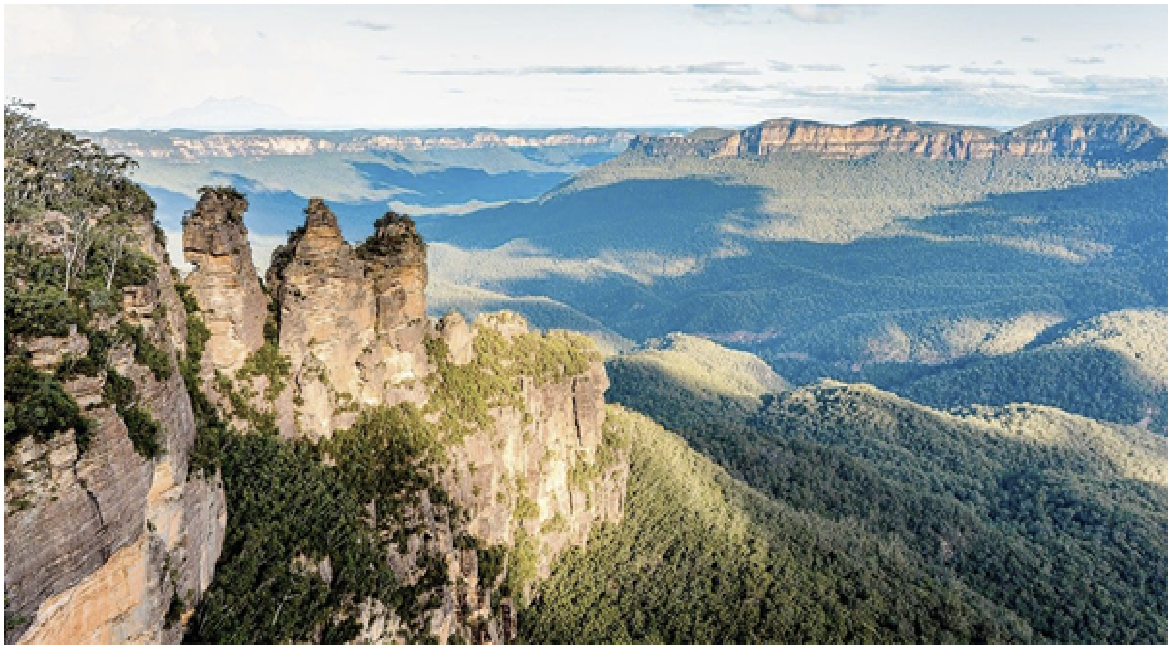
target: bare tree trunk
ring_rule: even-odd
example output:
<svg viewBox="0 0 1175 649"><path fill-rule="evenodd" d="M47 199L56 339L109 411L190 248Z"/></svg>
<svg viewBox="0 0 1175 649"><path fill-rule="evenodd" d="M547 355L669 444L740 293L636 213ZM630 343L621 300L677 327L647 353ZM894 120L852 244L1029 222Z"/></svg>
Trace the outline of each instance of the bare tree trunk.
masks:
<svg viewBox="0 0 1175 649"><path fill-rule="evenodd" d="M78 271L79 267L84 265L86 255L92 242L92 232L88 216L80 211L71 215L64 237L62 252L65 258L65 293L69 292L73 277Z"/></svg>
<svg viewBox="0 0 1175 649"><path fill-rule="evenodd" d="M106 281L106 290L110 291L112 287L112 283L117 264L123 253L125 242L125 235L119 235L112 240L112 244Z"/></svg>

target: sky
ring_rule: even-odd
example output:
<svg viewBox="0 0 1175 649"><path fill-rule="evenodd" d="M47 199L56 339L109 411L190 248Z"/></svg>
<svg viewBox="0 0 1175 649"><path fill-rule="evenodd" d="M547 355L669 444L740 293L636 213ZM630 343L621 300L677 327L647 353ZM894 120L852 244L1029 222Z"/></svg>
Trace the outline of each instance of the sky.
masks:
<svg viewBox="0 0 1175 649"><path fill-rule="evenodd" d="M1053 115L1098 112L1138 113L1167 128L1167 6L855 5L779 5L299 6L7 5L4 10L4 95L37 104L36 114L55 126L80 130L123 128L318 128L747 126L774 117L797 117L841 124L877 116L1008 127Z"/></svg>

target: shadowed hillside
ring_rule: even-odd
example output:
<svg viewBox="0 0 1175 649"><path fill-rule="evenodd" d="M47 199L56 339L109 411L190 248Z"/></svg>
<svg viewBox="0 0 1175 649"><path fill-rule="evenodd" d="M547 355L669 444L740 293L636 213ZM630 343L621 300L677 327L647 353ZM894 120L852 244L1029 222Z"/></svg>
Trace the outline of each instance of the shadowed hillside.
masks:
<svg viewBox="0 0 1175 649"><path fill-rule="evenodd" d="M1164 642L1166 635L1166 578L1166 440L1141 431L1102 424L1051 408L1037 406L977 407L947 415L869 386L826 382L775 395L764 395L757 409L710 400L668 363L633 374L623 356L611 362L613 381L608 397L643 409L684 437L694 448L783 507L808 513L810 520L856 526L855 536L876 535L902 549L900 554L942 580L964 583L999 607L1014 612L1034 628L1036 641ZM601 543L616 544L616 535L603 535ZM1088 574L1097 574L1097 589L1091 589ZM645 530L647 537L669 532ZM633 493L634 509L641 496Z"/></svg>

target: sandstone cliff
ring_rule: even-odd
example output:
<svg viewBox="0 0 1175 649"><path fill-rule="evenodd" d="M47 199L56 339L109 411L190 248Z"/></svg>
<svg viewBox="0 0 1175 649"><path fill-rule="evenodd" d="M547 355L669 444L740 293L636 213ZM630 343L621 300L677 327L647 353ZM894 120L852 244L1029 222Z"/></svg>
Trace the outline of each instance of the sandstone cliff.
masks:
<svg viewBox="0 0 1175 649"><path fill-rule="evenodd" d="M404 404L422 413L417 427L444 447L429 471L435 486L397 497L391 524L386 505L371 504L375 527L390 525L386 558L400 582L427 588L421 607L401 610L379 599L364 599L358 609L337 612L358 620L358 641L390 642L422 639L504 642L514 638L513 611L533 580L548 576L552 561L570 546L585 543L593 525L621 517L628 465L605 437L603 413L607 376L589 341L564 333L531 332L523 319L508 313L480 317L471 325L455 312L434 323L428 319L424 291L427 282L426 247L410 218L390 212L375 222L373 235L356 247L343 240L335 216L321 199L310 200L303 223L275 253L266 275L266 297L236 269L248 267L248 246L204 243L218 240L241 241L244 233L239 216L206 197L184 226L189 259L208 277L210 249L224 252L216 261L222 281L190 281L192 293L204 310L222 307L225 324L212 329L208 347L241 346L241 324L249 314L274 314L258 343L243 361L211 367L210 394L239 426L272 430L285 438L319 442L327 462L333 462L331 438L356 423L366 409ZM328 558L291 557L287 559L323 576L330 573Z"/></svg>
<svg viewBox="0 0 1175 649"><path fill-rule="evenodd" d="M619 521L623 513L628 467L623 457L603 440L605 374L598 364L586 372L565 380L538 385L533 379L521 378L522 410L511 407L493 408L493 426L468 433L445 447L445 459L439 473L442 490L464 515L458 518L432 500L431 491L421 491L409 507L401 529L415 529L400 547L388 546L388 559L397 576L411 584L423 579L428 560L439 560L448 581L435 591L434 605L425 609L418 620L403 620L375 604L361 621L361 641L387 644L421 637L408 630L444 641L504 643L516 637L514 614L527 595L534 580L548 577L553 560L572 546L584 544L596 524ZM463 540L472 537L482 545L503 550L507 566L496 566ZM512 323L514 316L503 315L480 320L476 328L497 335L503 322Z"/></svg>
<svg viewBox="0 0 1175 649"><path fill-rule="evenodd" d="M5 641L17 643L162 643L182 640L316 642L510 641L516 636L514 612L559 553L586 540L594 524L621 517L627 469L623 451L603 427L603 396L608 381L591 342L567 332L532 332L519 317L503 313L469 323L455 313L434 324L426 317L426 248L411 219L391 212L376 221L373 235L355 248L342 239L335 217L321 200L310 201L304 224L277 250L263 286L250 259L244 196L231 188L203 188L197 206L184 218L183 251L195 268L185 285L171 266L150 198L125 175L131 161L45 125L9 105L6 114L5 183Z"/></svg>
<svg viewBox="0 0 1175 649"><path fill-rule="evenodd" d="M390 213L377 223L377 232L357 251L341 237L336 217L321 200L314 199L307 208L305 226L297 230L286 245L276 249L266 282L273 297L279 331L276 348L291 361L288 400L278 398L277 415L280 430L287 435L322 435L351 424L358 408L407 401L419 404L427 400L422 380L428 369L423 342L429 325L424 300L427 272L424 260L424 245L411 221Z"/></svg>
<svg viewBox="0 0 1175 649"><path fill-rule="evenodd" d="M237 192L206 188L193 211L186 216L183 234L183 247L186 260L195 267L184 280L191 287L199 305L204 323L211 332L215 343L209 346L204 358L205 365L212 370L230 373L239 369L247 356L262 346L265 310L258 311L256 307L266 303L252 259L251 250L244 224L244 215L249 206L247 200Z"/></svg>
<svg viewBox="0 0 1175 649"><path fill-rule="evenodd" d="M1144 118L1126 115L1085 115L1060 117L1039 121L1005 132L987 128L932 124L893 119L872 119L845 126L788 118L770 120L735 133L706 128L685 137L660 137L638 136L630 145L630 149L653 157L694 156L708 158L769 156L777 153L802 152L840 159L854 159L881 153L904 153L945 160L967 160L1006 156L1095 157L1116 160L1165 155L1166 134Z"/></svg>
<svg viewBox="0 0 1175 649"><path fill-rule="evenodd" d="M150 260L155 267L121 288L121 304L95 311L84 331L71 324L68 336L9 339L11 366L26 350L32 369L57 374L90 423L86 431L45 432L24 437L11 446L6 432L5 475L5 643L177 643L182 635L181 619L193 609L210 582L224 534L225 500L219 477L196 472L189 477L189 457L197 432L191 402L177 363L185 352L186 313L176 290L164 246L157 239L148 215L113 217L108 211L95 214L93 228L129 227L127 259ZM36 215L24 224L8 224L6 235L25 239L48 259L60 256L61 239L50 234L67 223L63 214L49 212Z"/></svg>

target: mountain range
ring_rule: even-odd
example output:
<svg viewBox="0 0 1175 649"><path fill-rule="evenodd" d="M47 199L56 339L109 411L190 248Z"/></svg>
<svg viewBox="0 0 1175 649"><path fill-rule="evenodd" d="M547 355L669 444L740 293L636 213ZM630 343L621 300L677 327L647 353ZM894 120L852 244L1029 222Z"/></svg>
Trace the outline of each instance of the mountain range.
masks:
<svg viewBox="0 0 1175 649"><path fill-rule="evenodd" d="M941 406L1036 402L1110 421L1163 428L1166 382L1139 372L1160 345L1149 340L1130 353L1098 347L1062 350L1045 342L1064 330L1115 312L1145 311L1160 325L1166 319L1166 133L1141 117L1105 114L1055 117L1004 130L873 118L845 126L776 118L741 130L707 128L674 134L584 130L525 132L479 130L388 133L106 133L98 140L117 149L151 156L137 175L162 207L176 200L175 188L194 192L196 180L177 182L177 170L199 170L201 181L231 180L252 196L260 268L302 195L255 190L313 176L325 196L340 195L325 182L393 208L417 207L420 230L431 242L429 295L435 316L455 307L469 317L503 308L515 309L540 327L566 327L588 333L607 350L633 350L643 341L679 331L754 352L794 384L825 377L868 382ZM396 198L408 194L427 202L426 176L453 197L453 185L463 186L460 206L407 206ZM1050 384L1056 364L1084 377L1089 391ZM354 169L376 168L383 183L355 184ZM369 202L337 206L344 235L350 237L348 215ZM977 391L976 385L997 376L1016 376L994 392ZM381 155L378 165L349 158Z"/></svg>
<svg viewBox="0 0 1175 649"><path fill-rule="evenodd" d="M5 643L605 643L1165 643L1167 639L1167 141L1163 131L1133 115L1063 116L1004 131L883 119L842 126L782 118L740 130L702 129L683 134L592 130L297 133L110 132L79 139L10 104L5 113Z"/></svg>

